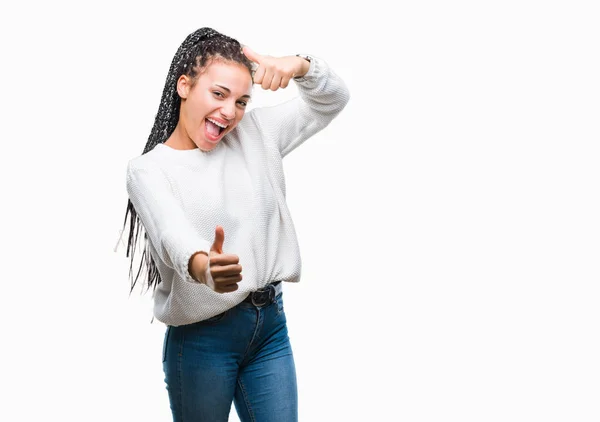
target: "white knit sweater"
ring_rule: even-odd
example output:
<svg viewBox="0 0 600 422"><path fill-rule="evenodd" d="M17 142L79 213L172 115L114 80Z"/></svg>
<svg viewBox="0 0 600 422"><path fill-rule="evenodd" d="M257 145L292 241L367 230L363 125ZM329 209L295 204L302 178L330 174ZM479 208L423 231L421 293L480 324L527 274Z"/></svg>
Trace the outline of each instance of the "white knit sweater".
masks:
<svg viewBox="0 0 600 422"><path fill-rule="evenodd" d="M240 303L250 292L276 280L295 282L300 280L301 262L295 230L285 199L285 186L282 158L311 136L327 126L349 101L349 93L343 81L320 58L312 58L309 71L304 77L295 79L300 95L290 101L271 107L256 108L246 113L238 125L209 153L197 149L179 151L160 143L151 151L129 161L126 180L128 195L149 237L151 252L162 279L154 294L154 316L165 324L175 326L193 323L212 317ZM243 278L236 292L221 294L192 279L188 272L189 259L197 251L209 252L217 224L224 228L225 237L223 252L239 255Z"/></svg>

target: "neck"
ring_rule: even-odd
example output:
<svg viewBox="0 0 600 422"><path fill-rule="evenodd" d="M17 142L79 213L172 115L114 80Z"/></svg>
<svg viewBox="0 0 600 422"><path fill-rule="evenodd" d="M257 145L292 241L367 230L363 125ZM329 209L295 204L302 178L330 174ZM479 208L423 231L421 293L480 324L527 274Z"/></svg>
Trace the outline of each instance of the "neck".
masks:
<svg viewBox="0 0 600 422"><path fill-rule="evenodd" d="M165 142L165 144L175 149L184 150L189 150L198 148L189 136L180 121L176 127L170 137Z"/></svg>

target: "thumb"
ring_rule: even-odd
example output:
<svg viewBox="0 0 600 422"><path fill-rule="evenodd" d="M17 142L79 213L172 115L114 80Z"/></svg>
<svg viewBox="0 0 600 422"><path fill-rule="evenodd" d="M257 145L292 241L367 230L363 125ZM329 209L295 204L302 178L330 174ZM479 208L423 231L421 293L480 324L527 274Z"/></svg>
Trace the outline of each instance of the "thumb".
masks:
<svg viewBox="0 0 600 422"><path fill-rule="evenodd" d="M242 50L245 56L252 61L257 63L260 64L263 59L263 57L259 54L255 52L250 48L248 46L244 46Z"/></svg>
<svg viewBox="0 0 600 422"><path fill-rule="evenodd" d="M224 231L221 226L217 226L215 230L215 238L210 250L220 254L224 253L223 252L224 235Z"/></svg>

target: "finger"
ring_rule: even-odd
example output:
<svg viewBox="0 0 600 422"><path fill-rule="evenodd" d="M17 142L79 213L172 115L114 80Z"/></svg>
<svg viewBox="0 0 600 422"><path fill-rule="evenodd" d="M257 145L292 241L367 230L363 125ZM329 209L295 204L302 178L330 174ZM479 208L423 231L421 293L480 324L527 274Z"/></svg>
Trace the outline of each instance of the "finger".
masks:
<svg viewBox="0 0 600 422"><path fill-rule="evenodd" d="M211 267L214 266L221 266L234 265L239 263L239 258L237 255L231 254L220 254L216 255L212 255L210 258L210 263Z"/></svg>
<svg viewBox="0 0 600 422"><path fill-rule="evenodd" d="M262 62L263 58L261 55L253 51L250 47L246 46L243 46L242 51L246 57L250 60L259 64Z"/></svg>
<svg viewBox="0 0 600 422"><path fill-rule="evenodd" d="M237 290L238 288L238 284L236 283L228 285L221 287L220 287L217 289L215 289L215 292L220 293L229 293Z"/></svg>
<svg viewBox="0 0 600 422"><path fill-rule="evenodd" d="M240 274L242 271L242 266L238 264L238 265L215 266L211 267L211 274L213 277L213 279L217 277L225 277Z"/></svg>
<svg viewBox="0 0 600 422"><path fill-rule="evenodd" d="M270 88L272 80L274 76L273 70L267 69L263 78L261 85L262 88L266 90Z"/></svg>
<svg viewBox="0 0 600 422"><path fill-rule="evenodd" d="M257 84L261 84L263 80L265 72L265 67L263 66L259 66L259 68L255 71L254 78L254 83Z"/></svg>
<svg viewBox="0 0 600 422"><path fill-rule="evenodd" d="M222 254L223 252L224 235L224 231L222 227L221 226L217 226L215 230L215 238L210 250Z"/></svg>
<svg viewBox="0 0 600 422"><path fill-rule="evenodd" d="M272 80L270 87L271 91L275 91L281 87L281 83L282 79L281 76L275 75Z"/></svg>
<svg viewBox="0 0 600 422"><path fill-rule="evenodd" d="M283 77L280 85L282 89L283 88L286 88L288 86L291 79L292 78L287 77Z"/></svg>
<svg viewBox="0 0 600 422"><path fill-rule="evenodd" d="M234 275L226 277L218 277L213 279L214 282L216 287L219 288L227 285L239 283L242 279L243 278L242 274L236 274L238 275Z"/></svg>

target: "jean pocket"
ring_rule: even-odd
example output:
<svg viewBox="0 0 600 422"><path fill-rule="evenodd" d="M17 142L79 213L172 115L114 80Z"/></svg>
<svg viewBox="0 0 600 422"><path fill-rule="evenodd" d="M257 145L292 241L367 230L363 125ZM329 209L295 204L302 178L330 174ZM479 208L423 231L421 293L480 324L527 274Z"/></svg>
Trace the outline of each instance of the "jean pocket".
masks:
<svg viewBox="0 0 600 422"><path fill-rule="evenodd" d="M167 351L169 339L171 328L171 326L167 326L163 342L162 355L162 361L163 363L166 361Z"/></svg>
<svg viewBox="0 0 600 422"><path fill-rule="evenodd" d="M284 308L283 304L282 293L280 293L276 298L277 308L278 314L280 314L284 312Z"/></svg>

